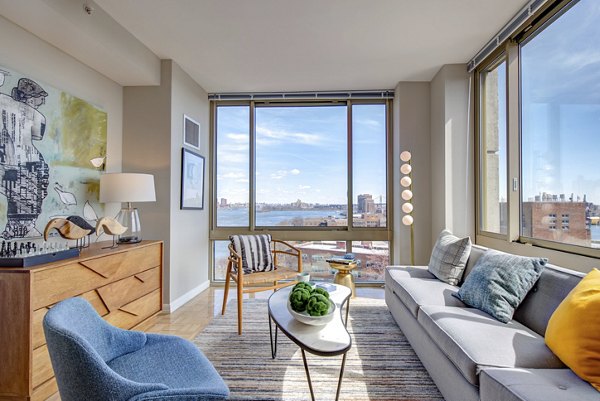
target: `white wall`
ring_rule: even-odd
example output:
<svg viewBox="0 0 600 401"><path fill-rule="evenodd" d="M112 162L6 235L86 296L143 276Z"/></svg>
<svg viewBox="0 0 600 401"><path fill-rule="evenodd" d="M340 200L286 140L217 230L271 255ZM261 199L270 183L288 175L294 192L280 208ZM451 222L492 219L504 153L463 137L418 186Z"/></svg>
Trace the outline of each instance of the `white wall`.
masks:
<svg viewBox="0 0 600 401"><path fill-rule="evenodd" d="M208 234L209 222L207 186L209 159L209 105L207 93L176 64L170 60L161 60L161 86L124 87L124 125L123 148L124 157L123 172L144 172L154 174L155 178L157 201L153 203L139 204L144 239L162 239L165 243L163 283L163 301L166 310L173 311L209 286L209 247ZM201 123L201 153L205 158L205 210L180 210L181 151L183 139L183 113Z"/></svg>
<svg viewBox="0 0 600 401"><path fill-rule="evenodd" d="M121 145L123 116L122 107L123 102L122 87L58 49L0 16L0 64L15 71L25 74L87 101L101 108L108 113L107 132L107 152L106 171L121 171L122 151ZM119 205L106 205L105 214L113 217L119 210Z"/></svg>
<svg viewBox="0 0 600 401"><path fill-rule="evenodd" d="M177 304L171 304L171 308L179 306L209 286L210 281L209 266L209 214L210 200L208 196L210 156L209 147L209 107L208 94L184 71L175 63L171 63L172 67L171 98L171 228L170 233L171 255L171 278L170 282L171 300ZM180 210L181 152L183 144L183 114L200 123L201 144L198 153L205 157L204 186L204 210Z"/></svg>
<svg viewBox="0 0 600 401"><path fill-rule="evenodd" d="M400 196L401 188L399 183L401 177L400 168L401 162L399 158L400 152L407 150L412 153L413 202L415 263L421 265L428 263L432 245L430 237L431 227L431 200L432 196L430 182L431 177L430 148L430 84L426 82L400 82L395 89L394 107L393 150L394 216L394 264L410 264L410 229L401 223L402 214L401 209L402 200Z"/></svg>
<svg viewBox="0 0 600 401"><path fill-rule="evenodd" d="M154 175L156 194L156 202L138 203L133 205L139 209L143 239L164 240L163 301L167 303L170 298L170 245L169 241L171 196L170 179L171 160L170 147L170 63L162 62L161 86L123 87L123 172L149 173Z"/></svg>
<svg viewBox="0 0 600 401"><path fill-rule="evenodd" d="M457 235L475 237L475 223L473 145L473 140L471 88L471 78L463 64L444 65L431 82L431 177L432 211L431 238L433 242L441 230L447 228Z"/></svg>

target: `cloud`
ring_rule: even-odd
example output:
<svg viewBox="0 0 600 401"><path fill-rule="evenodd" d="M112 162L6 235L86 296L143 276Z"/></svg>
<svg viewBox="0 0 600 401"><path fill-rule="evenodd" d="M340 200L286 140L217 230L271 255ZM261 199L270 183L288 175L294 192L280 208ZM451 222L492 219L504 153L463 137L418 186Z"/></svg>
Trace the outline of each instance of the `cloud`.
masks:
<svg viewBox="0 0 600 401"><path fill-rule="evenodd" d="M312 187L309 185L300 185L297 187L301 190L309 189Z"/></svg>
<svg viewBox="0 0 600 401"><path fill-rule="evenodd" d="M242 172L229 172L224 174L220 174L216 177L219 179L236 179L245 178L246 176L246 174Z"/></svg>
<svg viewBox="0 0 600 401"><path fill-rule="evenodd" d="M279 170L270 174L271 179L280 179L288 175L288 172L285 170Z"/></svg>
<svg viewBox="0 0 600 401"><path fill-rule="evenodd" d="M282 141L289 143L295 143L309 145L320 145L323 141L324 136L312 133L298 132L291 132L284 130L274 130L261 126L256 126L257 138L257 143L260 143L264 145L275 144L279 143Z"/></svg>
<svg viewBox="0 0 600 401"><path fill-rule="evenodd" d="M226 137L232 141L238 143L249 143L249 135L244 133L230 133L226 134Z"/></svg>
<svg viewBox="0 0 600 401"><path fill-rule="evenodd" d="M288 175L296 175L300 174L300 170L295 168L294 169L288 170L278 170L270 174L271 179L280 179L285 177Z"/></svg>

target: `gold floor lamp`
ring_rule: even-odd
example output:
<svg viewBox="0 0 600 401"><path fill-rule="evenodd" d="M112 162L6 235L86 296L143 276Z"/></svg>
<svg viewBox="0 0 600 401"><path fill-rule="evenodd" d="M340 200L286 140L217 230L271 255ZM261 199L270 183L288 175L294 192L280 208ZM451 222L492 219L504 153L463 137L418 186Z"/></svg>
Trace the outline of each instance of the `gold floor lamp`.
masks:
<svg viewBox="0 0 600 401"><path fill-rule="evenodd" d="M413 197L412 184L412 167L411 162L412 156L409 151L404 151L400 153L400 158L403 163L400 168L402 175L400 183L403 188L401 195L402 199L405 201L402 205L402 210L404 214L402 221L403 224L410 227L410 256L411 264L414 265L414 229L413 225L414 221L412 214L413 210L413 205L412 201Z"/></svg>

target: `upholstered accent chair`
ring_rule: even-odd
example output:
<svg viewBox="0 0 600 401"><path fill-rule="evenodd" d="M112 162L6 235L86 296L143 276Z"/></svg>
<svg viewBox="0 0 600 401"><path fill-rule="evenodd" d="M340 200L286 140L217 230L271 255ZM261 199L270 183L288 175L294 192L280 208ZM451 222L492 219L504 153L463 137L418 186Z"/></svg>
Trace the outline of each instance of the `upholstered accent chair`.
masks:
<svg viewBox="0 0 600 401"><path fill-rule="evenodd" d="M293 281L281 282L280 281L295 278L302 270L302 254L300 250L284 241L272 239L268 233L259 235L236 235L230 236L229 253L225 282L224 296L222 310L222 314L225 314L231 280L237 283L238 334L242 335L242 302L244 293L251 293L268 290L275 290L295 284ZM291 258L291 265L296 267L284 267L277 262L283 257Z"/></svg>
<svg viewBox="0 0 600 401"><path fill-rule="evenodd" d="M190 342L179 337L124 330L114 327L101 318L87 301L81 298L71 298L56 304L45 316L43 325L51 360L62 401L140 401L144 400L185 401L212 401L228 399L229 392L228 388L212 365L199 349Z"/></svg>

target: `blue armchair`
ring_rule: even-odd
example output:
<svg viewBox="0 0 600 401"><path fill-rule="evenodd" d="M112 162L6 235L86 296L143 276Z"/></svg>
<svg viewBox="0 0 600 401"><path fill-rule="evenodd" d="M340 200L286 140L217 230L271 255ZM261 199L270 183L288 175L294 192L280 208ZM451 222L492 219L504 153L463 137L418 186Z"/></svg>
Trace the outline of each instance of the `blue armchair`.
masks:
<svg viewBox="0 0 600 401"><path fill-rule="evenodd" d="M48 348L62 401L131 401L152 400L185 401L210 401L227 399L229 392L228 388L212 365L199 349L188 341L178 337L123 330L113 326L102 319L88 302L80 298L71 298L57 304L46 314L43 323Z"/></svg>

